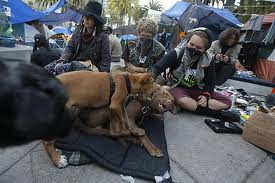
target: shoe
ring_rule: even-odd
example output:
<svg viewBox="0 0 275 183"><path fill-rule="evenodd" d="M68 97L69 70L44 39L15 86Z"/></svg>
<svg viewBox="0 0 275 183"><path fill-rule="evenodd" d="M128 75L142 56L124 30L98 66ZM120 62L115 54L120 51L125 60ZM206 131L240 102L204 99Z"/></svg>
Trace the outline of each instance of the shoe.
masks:
<svg viewBox="0 0 275 183"><path fill-rule="evenodd" d="M205 122L214 132L219 133L225 133L238 134L242 134L243 129L237 125L233 123L225 122L219 120L205 119Z"/></svg>

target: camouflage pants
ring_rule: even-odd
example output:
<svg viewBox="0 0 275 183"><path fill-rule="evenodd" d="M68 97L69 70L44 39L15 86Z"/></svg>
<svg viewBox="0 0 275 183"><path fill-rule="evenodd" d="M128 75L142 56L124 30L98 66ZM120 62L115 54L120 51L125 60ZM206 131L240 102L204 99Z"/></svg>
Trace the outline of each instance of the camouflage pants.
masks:
<svg viewBox="0 0 275 183"><path fill-rule="evenodd" d="M55 75L58 75L63 73L72 71L71 67L71 63L58 63L58 61L54 61L44 67L46 70Z"/></svg>

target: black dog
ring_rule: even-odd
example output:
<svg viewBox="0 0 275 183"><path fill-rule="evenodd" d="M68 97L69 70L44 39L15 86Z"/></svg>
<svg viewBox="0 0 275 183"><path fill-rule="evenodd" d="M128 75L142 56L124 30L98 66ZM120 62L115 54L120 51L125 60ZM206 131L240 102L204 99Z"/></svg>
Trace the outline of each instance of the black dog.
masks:
<svg viewBox="0 0 275 183"><path fill-rule="evenodd" d="M5 62L0 60L0 141L0 147L3 147L11 145L18 145L38 139L53 138L65 135L71 128L73 120L73 116L70 110L64 106L68 99L68 95L66 91L59 81L51 74L42 68L29 64L14 62Z"/></svg>

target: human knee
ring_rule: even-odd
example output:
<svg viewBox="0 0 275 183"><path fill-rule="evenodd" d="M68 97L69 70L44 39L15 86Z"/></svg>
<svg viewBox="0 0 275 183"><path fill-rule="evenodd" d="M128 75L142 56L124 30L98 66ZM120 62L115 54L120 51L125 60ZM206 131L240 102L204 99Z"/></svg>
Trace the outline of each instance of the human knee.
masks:
<svg viewBox="0 0 275 183"><path fill-rule="evenodd" d="M184 97L176 101L178 105L179 104L182 108L192 111L195 111L196 110L198 105L197 106L197 102L193 99L188 97Z"/></svg>

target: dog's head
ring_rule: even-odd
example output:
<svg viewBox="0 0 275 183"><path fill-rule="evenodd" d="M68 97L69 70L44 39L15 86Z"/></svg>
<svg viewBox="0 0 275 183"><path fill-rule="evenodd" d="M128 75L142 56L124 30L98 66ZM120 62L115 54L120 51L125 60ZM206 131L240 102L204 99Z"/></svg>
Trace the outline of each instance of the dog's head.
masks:
<svg viewBox="0 0 275 183"><path fill-rule="evenodd" d="M68 99L68 95L65 89L59 81L51 74L46 71L42 68L29 64L20 63L14 62L15 63L1 62L0 60L0 71L3 67L4 69L0 74L0 83L2 87L0 90L0 101L3 105L0 111L0 116L1 120L0 125L0 147L21 144L38 139L63 136L69 131L72 126L73 118L70 111L65 108L65 104Z"/></svg>
<svg viewBox="0 0 275 183"><path fill-rule="evenodd" d="M142 94L146 96L151 96L151 95L158 87L156 83L155 83L153 78L151 74L147 73L140 73L136 74L128 74L130 81L131 79L131 84L132 90L133 92L138 94Z"/></svg>
<svg viewBox="0 0 275 183"><path fill-rule="evenodd" d="M169 111L174 114L176 113L176 108L174 103L174 99L173 97L167 89L160 87L158 87L160 88L152 93L151 102L152 108L157 112L161 114L163 114L165 112Z"/></svg>

